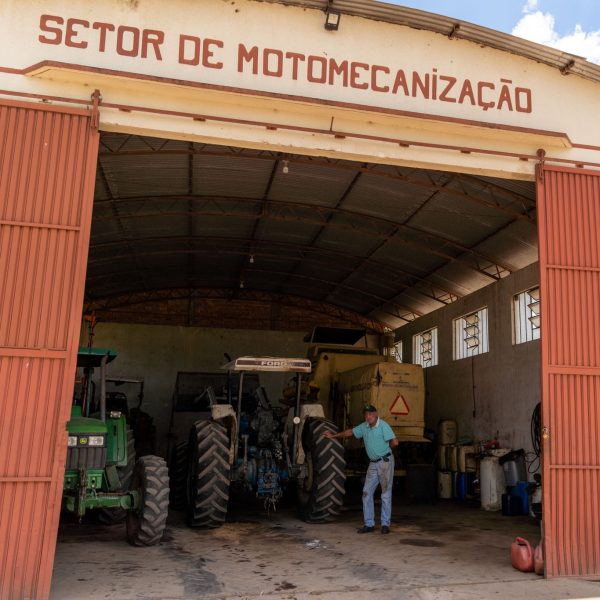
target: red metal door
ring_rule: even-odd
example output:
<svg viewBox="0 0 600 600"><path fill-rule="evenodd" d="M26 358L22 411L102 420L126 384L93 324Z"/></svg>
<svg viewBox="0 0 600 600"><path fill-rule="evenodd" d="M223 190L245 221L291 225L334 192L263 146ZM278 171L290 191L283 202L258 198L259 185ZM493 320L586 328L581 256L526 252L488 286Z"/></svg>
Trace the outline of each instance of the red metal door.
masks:
<svg viewBox="0 0 600 600"><path fill-rule="evenodd" d="M65 424L69 417L81 316L90 228L98 142L97 113L91 110L76 110L0 100L0 599L42 599L48 597L55 551L66 450Z"/></svg>
<svg viewBox="0 0 600 600"><path fill-rule="evenodd" d="M600 576L600 173L575 169L544 167L538 174L538 213L542 327L541 348L543 451L543 517L547 576Z"/></svg>

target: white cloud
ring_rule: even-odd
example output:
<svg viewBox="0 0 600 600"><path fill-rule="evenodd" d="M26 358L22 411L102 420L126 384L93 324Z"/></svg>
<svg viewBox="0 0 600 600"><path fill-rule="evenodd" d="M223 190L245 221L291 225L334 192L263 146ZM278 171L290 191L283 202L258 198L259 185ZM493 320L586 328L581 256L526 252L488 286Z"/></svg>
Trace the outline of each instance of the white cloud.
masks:
<svg viewBox="0 0 600 600"><path fill-rule="evenodd" d="M527 0L526 4L523 6L522 11L524 13L528 13L532 12L536 10L538 6L538 0Z"/></svg>
<svg viewBox="0 0 600 600"><path fill-rule="evenodd" d="M578 23L573 31L563 36L559 35L555 28L555 17L550 13L544 13L536 9L538 0L528 0L523 7L524 15L513 29L512 34L519 37L587 58L589 61L600 64L600 30L586 32Z"/></svg>
<svg viewBox="0 0 600 600"><path fill-rule="evenodd" d="M555 25L555 17L549 13L544 13L537 11L525 15L512 30L512 34L538 43L554 46L558 40L559 36L554 29Z"/></svg>

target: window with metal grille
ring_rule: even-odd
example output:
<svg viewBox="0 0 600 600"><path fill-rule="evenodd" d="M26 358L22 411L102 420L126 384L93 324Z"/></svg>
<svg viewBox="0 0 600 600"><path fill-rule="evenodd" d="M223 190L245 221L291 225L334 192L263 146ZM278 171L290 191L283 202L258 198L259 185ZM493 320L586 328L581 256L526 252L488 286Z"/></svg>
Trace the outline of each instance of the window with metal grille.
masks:
<svg viewBox="0 0 600 600"><path fill-rule="evenodd" d="M488 320L488 313L487 306L476 311L455 319L453 323L454 350L453 355L454 360L459 360L468 357L481 354L489 351Z"/></svg>
<svg viewBox="0 0 600 600"><path fill-rule="evenodd" d="M541 312L539 286L516 295L513 298L513 318L514 332L513 336L515 345L538 339L540 338L540 326Z"/></svg>
<svg viewBox="0 0 600 600"><path fill-rule="evenodd" d="M427 330L413 336L413 362L416 364L420 364L424 368L437 365L438 361L437 327Z"/></svg>

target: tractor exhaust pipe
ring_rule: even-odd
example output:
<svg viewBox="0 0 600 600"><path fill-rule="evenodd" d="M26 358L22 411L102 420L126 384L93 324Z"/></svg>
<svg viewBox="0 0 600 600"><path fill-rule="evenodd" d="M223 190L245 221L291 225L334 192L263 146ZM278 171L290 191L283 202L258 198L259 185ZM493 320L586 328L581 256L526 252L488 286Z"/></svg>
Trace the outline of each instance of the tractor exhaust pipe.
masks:
<svg viewBox="0 0 600 600"><path fill-rule="evenodd" d="M107 354L102 357L100 368L100 418L102 422L106 422L106 365L108 360L108 356Z"/></svg>

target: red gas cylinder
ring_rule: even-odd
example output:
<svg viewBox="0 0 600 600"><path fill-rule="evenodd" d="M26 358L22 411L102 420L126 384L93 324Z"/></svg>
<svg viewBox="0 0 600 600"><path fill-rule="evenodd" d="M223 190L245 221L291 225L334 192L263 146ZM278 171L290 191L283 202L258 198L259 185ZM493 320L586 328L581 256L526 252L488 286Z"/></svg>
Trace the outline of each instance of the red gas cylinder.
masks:
<svg viewBox="0 0 600 600"><path fill-rule="evenodd" d="M540 542L536 547L534 553L534 569L536 574L540 575L544 575L544 560L542 543Z"/></svg>
<svg viewBox="0 0 600 600"><path fill-rule="evenodd" d="M520 537L517 537L511 546L511 562L513 567L523 572L530 572L534 571L534 553L532 548L528 541Z"/></svg>

